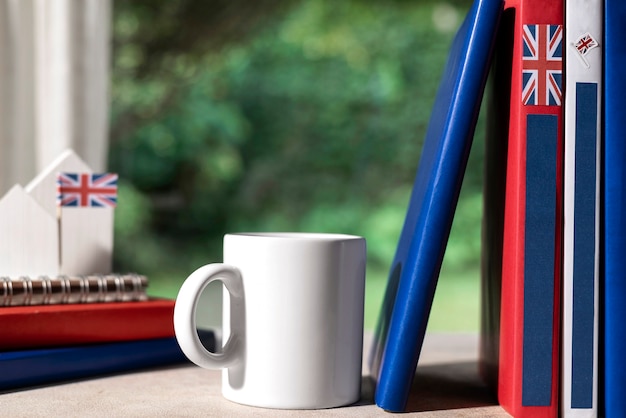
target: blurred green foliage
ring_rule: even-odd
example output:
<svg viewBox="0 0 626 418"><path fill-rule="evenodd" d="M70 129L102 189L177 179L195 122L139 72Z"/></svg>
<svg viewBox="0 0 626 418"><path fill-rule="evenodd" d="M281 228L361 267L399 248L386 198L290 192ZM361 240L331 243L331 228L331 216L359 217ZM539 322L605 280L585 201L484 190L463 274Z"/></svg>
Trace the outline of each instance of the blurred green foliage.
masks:
<svg viewBox="0 0 626 418"><path fill-rule="evenodd" d="M185 276L208 261L220 261L222 234L237 231L309 231L353 233L368 238L368 327L373 325L406 208L430 111L452 37L469 7L469 1L429 1L305 0L282 1L118 0L114 3L114 32L110 168L120 174L120 198L116 218L115 265L119 271L138 271L151 277L153 294L173 297ZM477 280L481 211L482 153L480 132L474 147L446 257L446 270L451 277L462 273L463 281ZM474 295L461 294L459 301L478 297L476 285ZM473 323L459 328L477 328L478 315Z"/></svg>

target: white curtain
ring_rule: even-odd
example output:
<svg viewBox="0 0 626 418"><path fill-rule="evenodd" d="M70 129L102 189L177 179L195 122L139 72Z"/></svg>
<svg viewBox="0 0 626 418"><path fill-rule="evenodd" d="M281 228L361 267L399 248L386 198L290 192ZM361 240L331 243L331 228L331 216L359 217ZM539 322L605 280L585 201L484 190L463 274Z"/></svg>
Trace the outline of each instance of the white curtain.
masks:
<svg viewBox="0 0 626 418"><path fill-rule="evenodd" d="M111 0L0 0L0 197L15 184L25 185L64 150L71 147L94 171L105 171L108 140L108 117L109 99L108 92L110 64Z"/></svg>

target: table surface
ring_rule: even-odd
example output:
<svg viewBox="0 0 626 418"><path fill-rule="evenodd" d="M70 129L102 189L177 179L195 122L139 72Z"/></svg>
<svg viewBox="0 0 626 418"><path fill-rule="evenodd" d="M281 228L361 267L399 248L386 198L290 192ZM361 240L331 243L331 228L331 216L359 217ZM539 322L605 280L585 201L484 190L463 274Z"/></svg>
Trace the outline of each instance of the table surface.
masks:
<svg viewBox="0 0 626 418"><path fill-rule="evenodd" d="M331 409L306 411L272 410L239 405L226 400L220 394L221 372L205 370L190 364L183 365L168 367L27 389L0 395L0 416L23 417L49 417L53 416L76 417L144 417L172 417L217 416L221 417L346 416L372 417L393 415L373 405L373 389L365 367L361 401L351 406ZM427 334L421 356L406 415L425 417L506 417L510 416L497 404L495 396L479 378L477 368L478 336L474 334ZM365 358L367 358L371 336L366 336Z"/></svg>

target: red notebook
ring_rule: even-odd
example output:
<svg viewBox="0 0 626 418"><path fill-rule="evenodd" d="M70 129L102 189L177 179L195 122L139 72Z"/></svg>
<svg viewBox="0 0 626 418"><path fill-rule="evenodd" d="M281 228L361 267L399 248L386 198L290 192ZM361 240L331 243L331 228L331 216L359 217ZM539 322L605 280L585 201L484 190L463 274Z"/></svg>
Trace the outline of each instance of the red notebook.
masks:
<svg viewBox="0 0 626 418"><path fill-rule="evenodd" d="M66 304L30 306L4 307L0 308L0 350L4 351L108 342L128 341L146 339L174 337L173 319L174 301L165 299L153 299L148 301L134 302Z"/></svg>
<svg viewBox="0 0 626 418"><path fill-rule="evenodd" d="M563 82L562 61L564 45L562 0L508 0L505 7L515 9L509 135L504 219L498 397L502 406L515 417L556 417L558 410L561 252L562 238L562 177L563 153L562 100Z"/></svg>

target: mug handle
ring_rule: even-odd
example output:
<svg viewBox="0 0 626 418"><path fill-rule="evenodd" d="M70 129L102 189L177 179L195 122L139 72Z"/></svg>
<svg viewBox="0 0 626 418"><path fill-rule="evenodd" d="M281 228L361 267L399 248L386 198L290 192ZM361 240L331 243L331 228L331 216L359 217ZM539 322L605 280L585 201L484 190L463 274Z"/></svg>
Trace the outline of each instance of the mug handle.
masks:
<svg viewBox="0 0 626 418"><path fill-rule="evenodd" d="M219 263L214 263L203 266L194 271L185 281L179 291L175 304L173 320L176 338L182 351L191 361L199 366L209 369L219 369L229 367L238 363L242 358L240 354L243 343L243 330L238 329L241 322L233 318L233 314L243 309L243 285L240 271L235 267ZM207 285L217 280L221 281L230 294L231 312L231 330L230 337L220 353L213 353L207 350L200 341L196 328L196 311L200 296Z"/></svg>

